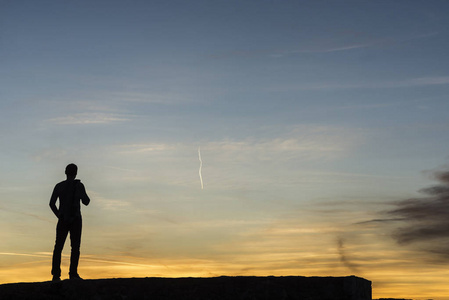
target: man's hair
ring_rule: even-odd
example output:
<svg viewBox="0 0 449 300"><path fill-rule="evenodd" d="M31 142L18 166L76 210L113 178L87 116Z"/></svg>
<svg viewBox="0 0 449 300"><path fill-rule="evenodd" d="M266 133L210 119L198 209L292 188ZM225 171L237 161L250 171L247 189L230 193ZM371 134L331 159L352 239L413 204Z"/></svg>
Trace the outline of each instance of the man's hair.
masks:
<svg viewBox="0 0 449 300"><path fill-rule="evenodd" d="M77 174L78 167L74 164L72 163L68 165L67 165L65 170L65 174L69 176L76 176Z"/></svg>

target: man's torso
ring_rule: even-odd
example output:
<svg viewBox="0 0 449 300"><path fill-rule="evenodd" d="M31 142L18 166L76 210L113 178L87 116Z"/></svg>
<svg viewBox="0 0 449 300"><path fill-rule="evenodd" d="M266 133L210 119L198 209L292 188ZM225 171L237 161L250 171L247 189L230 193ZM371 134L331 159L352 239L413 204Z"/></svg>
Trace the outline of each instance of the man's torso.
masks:
<svg viewBox="0 0 449 300"><path fill-rule="evenodd" d="M82 183L78 180L66 180L61 182L56 185L57 194L59 199L59 206L60 216L64 219L69 220L81 216L80 207L80 193L82 189Z"/></svg>

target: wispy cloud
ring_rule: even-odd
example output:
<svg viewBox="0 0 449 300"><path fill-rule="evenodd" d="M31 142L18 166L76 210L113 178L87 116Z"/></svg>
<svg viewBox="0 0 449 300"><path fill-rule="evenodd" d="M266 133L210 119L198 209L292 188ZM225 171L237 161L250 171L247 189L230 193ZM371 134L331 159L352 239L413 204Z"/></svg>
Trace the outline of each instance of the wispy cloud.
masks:
<svg viewBox="0 0 449 300"><path fill-rule="evenodd" d="M378 223L385 223L401 221L407 220L403 218L387 218L385 219L374 219L366 221L362 221L354 223L354 225L368 225Z"/></svg>
<svg viewBox="0 0 449 300"><path fill-rule="evenodd" d="M55 147L53 148L46 148L35 152L35 153L31 154L31 156L36 162L45 161L60 159L64 158L68 155L68 151L59 147Z"/></svg>
<svg viewBox="0 0 449 300"><path fill-rule="evenodd" d="M128 257L120 257L120 261L111 257L105 259L105 255L100 258L94 255L87 255L89 254L83 256L82 260L85 261L98 262L108 264L114 264L125 265L136 266L149 267L154 265L147 264L137 263L129 261L125 261ZM48 258L52 256L52 253L48 252L21 253L5 252L0 252L0 257L1 255L8 256L16 256L31 257ZM70 256L66 254L62 254L63 258L67 258ZM128 259L132 260L136 258L129 257Z"/></svg>
<svg viewBox="0 0 449 300"><path fill-rule="evenodd" d="M272 160L274 159L283 161L294 158L299 158L303 160L328 159L333 159L344 156L350 152L363 138L363 134L354 129L323 126L298 126L279 133L277 137L268 138L264 137L250 137L243 139L224 139L206 142L201 142L201 151L215 157L230 158L237 161L266 160ZM133 155L137 154L146 155L165 155L177 153L183 157L194 148L197 152L197 144L189 143L144 143L140 144L130 144L118 145L114 147L115 151L119 154L127 155L129 154Z"/></svg>
<svg viewBox="0 0 449 300"><path fill-rule="evenodd" d="M397 37L379 37L366 32L350 31L336 32L332 31L324 34L324 36L309 40L301 41L300 46L292 47L289 49L264 49L242 50L237 50L219 54L213 55L210 57L217 58L242 57L253 57L262 56L281 57L298 54L311 53L328 53L348 51L357 49L368 48L378 48L389 47L400 44L405 42L429 38L438 35L438 32L433 32L421 34L414 34Z"/></svg>
<svg viewBox="0 0 449 300"><path fill-rule="evenodd" d="M0 210L2 210L8 212L18 214L30 217L32 217L41 221L52 223L54 223L53 221L49 220L49 219L36 214L30 213L29 212L16 210L4 208L5 207L0 206Z"/></svg>
<svg viewBox="0 0 449 300"><path fill-rule="evenodd" d="M34 253L23 253L5 252L0 252L0 255L13 256L18 256L35 257L47 257L51 256L51 253L40 252Z"/></svg>
<svg viewBox="0 0 449 300"><path fill-rule="evenodd" d="M280 85L273 87L269 87L266 89L273 90L333 90L356 89L371 89L394 88L420 87L440 85L445 85L449 84L449 76L428 76L426 77L412 78L400 80L387 81L369 82L341 82L315 83L311 83L300 85Z"/></svg>
<svg viewBox="0 0 449 300"><path fill-rule="evenodd" d="M110 99L121 102L130 102L145 103L160 104L171 105L189 102L194 102L191 98L187 96L180 93L166 92L168 93L155 93L151 91L140 91L144 89L140 86L139 91L131 92L119 92L121 91L113 92L106 92L103 94L99 95L100 97Z"/></svg>
<svg viewBox="0 0 449 300"><path fill-rule="evenodd" d="M433 77L425 77L417 78L402 82L405 86L418 86L439 85L444 85L449 84L449 76L437 76Z"/></svg>
<svg viewBox="0 0 449 300"><path fill-rule="evenodd" d="M353 130L342 128L322 126L301 126L286 132L277 137L269 139L265 138L262 139L250 138L242 140L225 140L208 143L201 147L206 151L211 151L230 155L236 159L247 159L250 157L265 160L277 159L284 160L292 158L311 159L334 159L346 155L354 146L358 144L361 138L361 134Z"/></svg>
<svg viewBox="0 0 449 300"><path fill-rule="evenodd" d="M386 47L395 45L409 41L418 40L431 37L437 35L437 32L433 32L422 34L417 34L399 37L377 37L365 32L348 31L341 33L337 33L334 37L315 41L314 45L309 46L310 48L299 52L309 52L322 53L335 52L372 47Z"/></svg>
<svg viewBox="0 0 449 300"><path fill-rule="evenodd" d="M122 200L110 199L104 198L90 191L88 193L95 197L95 201L104 209L106 210L123 211L124 208L130 207L130 203L126 201Z"/></svg>
<svg viewBox="0 0 449 300"><path fill-rule="evenodd" d="M130 119L123 115L110 113L94 112L86 112L82 113L78 113L61 117L52 118L47 120L48 122L61 125L77 125L98 124L107 124L111 123L128 121Z"/></svg>
<svg viewBox="0 0 449 300"><path fill-rule="evenodd" d="M141 183L150 181L165 184L187 187L198 186L198 146L201 145L202 171L203 179L217 188L228 186L232 189L240 188L250 180L253 185L265 183L286 185L293 185L299 178L291 175L298 171L289 166L293 162L321 162L342 159L353 153L365 138L365 132L350 128L313 125L307 126L276 126L268 130L270 137L257 135L245 138L225 138L212 140L173 142L158 142L119 144L107 148L108 157L113 157L117 164L113 166L117 171L107 173L109 180L123 181ZM147 167L130 170L129 166L137 164ZM284 172L282 176L271 176L273 172ZM324 177L319 174L315 174L314 178ZM307 180L312 180L309 175Z"/></svg>
<svg viewBox="0 0 449 300"><path fill-rule="evenodd" d="M156 143L144 143L140 144L132 144L118 145L116 148L120 154L135 154L142 153L146 154L153 153L160 153L169 150L173 150L180 147L182 145L178 144Z"/></svg>

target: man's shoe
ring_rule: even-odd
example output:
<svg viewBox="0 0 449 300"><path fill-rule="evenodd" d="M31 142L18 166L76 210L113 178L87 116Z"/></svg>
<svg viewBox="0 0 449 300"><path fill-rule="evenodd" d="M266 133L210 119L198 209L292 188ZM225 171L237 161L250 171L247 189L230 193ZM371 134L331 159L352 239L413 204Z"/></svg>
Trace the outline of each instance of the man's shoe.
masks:
<svg viewBox="0 0 449 300"><path fill-rule="evenodd" d="M53 282L60 282L61 281L60 276L53 276L52 281Z"/></svg>
<svg viewBox="0 0 449 300"><path fill-rule="evenodd" d="M72 280L84 280L77 274L69 274L69 279Z"/></svg>

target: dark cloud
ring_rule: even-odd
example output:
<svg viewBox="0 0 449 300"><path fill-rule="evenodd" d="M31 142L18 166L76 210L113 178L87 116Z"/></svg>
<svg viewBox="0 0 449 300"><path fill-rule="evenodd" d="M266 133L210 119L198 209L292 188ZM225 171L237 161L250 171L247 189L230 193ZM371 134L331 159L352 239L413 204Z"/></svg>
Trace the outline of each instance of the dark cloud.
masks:
<svg viewBox="0 0 449 300"><path fill-rule="evenodd" d="M392 222L405 220L402 218L390 218L388 219L374 219L366 221L363 221L359 222L353 224L355 225L362 225L374 223L381 223Z"/></svg>
<svg viewBox="0 0 449 300"><path fill-rule="evenodd" d="M398 228L394 229L393 236L400 245L408 245L412 244L421 246L420 248L432 253L442 255L449 256L449 171L436 171L431 174L433 179L439 181L438 185L432 186L418 191L424 196L400 201L394 203L395 208L385 212L391 219L386 220L397 220L401 222Z"/></svg>

